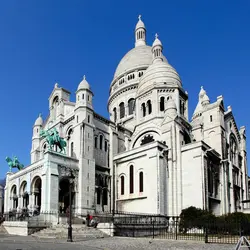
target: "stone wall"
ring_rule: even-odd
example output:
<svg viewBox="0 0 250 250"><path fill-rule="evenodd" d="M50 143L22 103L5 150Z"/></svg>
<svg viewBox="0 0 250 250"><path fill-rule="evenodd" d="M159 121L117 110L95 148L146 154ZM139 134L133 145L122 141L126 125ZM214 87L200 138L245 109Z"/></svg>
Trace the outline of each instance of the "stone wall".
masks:
<svg viewBox="0 0 250 250"><path fill-rule="evenodd" d="M115 225L114 227L113 223L98 223L97 229L106 234L112 237L114 236L115 229Z"/></svg>
<svg viewBox="0 0 250 250"><path fill-rule="evenodd" d="M46 228L48 225L43 224L37 225L31 225L26 221L4 221L4 222L2 225L2 226L6 231L8 234L12 235L16 235L25 236L30 235L36 232Z"/></svg>
<svg viewBox="0 0 250 250"><path fill-rule="evenodd" d="M9 234L14 235L27 236L28 234L28 222L26 221L4 221L3 225L6 230L8 233Z"/></svg>

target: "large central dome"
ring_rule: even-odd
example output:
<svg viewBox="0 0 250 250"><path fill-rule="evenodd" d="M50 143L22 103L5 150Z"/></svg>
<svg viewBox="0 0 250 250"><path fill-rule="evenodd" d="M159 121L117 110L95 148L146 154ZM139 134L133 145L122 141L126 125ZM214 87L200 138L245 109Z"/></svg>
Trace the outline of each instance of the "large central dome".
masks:
<svg viewBox="0 0 250 250"><path fill-rule="evenodd" d="M125 55L120 62L117 67L114 75L114 79L128 71L138 68L142 67L148 67L152 62L152 57L151 46L143 45L144 46L139 46L132 49L126 54Z"/></svg>
<svg viewBox="0 0 250 250"><path fill-rule="evenodd" d="M123 57L117 67L114 75L114 79L122 75L126 72L132 71L133 69L147 68L150 64L151 66L153 58L151 50L152 48L151 46L143 45L144 46L139 46L132 49ZM167 63L167 59L164 56L163 60Z"/></svg>

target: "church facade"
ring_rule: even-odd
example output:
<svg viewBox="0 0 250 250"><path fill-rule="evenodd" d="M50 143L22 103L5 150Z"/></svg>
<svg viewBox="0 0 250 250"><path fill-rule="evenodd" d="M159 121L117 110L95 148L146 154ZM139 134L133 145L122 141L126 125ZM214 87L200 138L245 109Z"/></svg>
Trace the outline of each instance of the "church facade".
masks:
<svg viewBox="0 0 250 250"><path fill-rule="evenodd" d="M93 95L91 88L85 77L78 85L75 102L70 101L70 92L56 84L49 98L49 115L44 121L40 115L36 120L33 129L30 165L15 173L7 172L4 212L19 211L26 207L29 211L52 212L64 211L69 205L69 186L72 182L72 203L75 214L84 215L88 213L117 211L158 214L173 216L179 215L182 209L192 206L210 210L217 215L238 211L244 211L243 201L248 199L248 186L245 126L238 129L230 106L225 109L222 95L218 96L216 102L211 102L205 90L201 87L196 108L190 120L188 112L188 93L184 89L179 75L163 54L163 46L157 35L152 46L146 44L146 28L140 17L135 29L135 46L122 59L117 67L110 87L108 105L110 119L105 118L95 112L92 105ZM66 153L60 153L56 147L50 150L47 139L41 136L41 131L52 131L55 127L61 137L67 142Z"/></svg>

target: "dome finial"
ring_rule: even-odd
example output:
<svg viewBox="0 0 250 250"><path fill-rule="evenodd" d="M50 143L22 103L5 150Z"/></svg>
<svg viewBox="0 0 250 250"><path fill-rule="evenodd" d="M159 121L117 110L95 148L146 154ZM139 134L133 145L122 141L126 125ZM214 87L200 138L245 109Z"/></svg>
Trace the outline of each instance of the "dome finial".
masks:
<svg viewBox="0 0 250 250"><path fill-rule="evenodd" d="M138 16L139 21L141 21L141 15Z"/></svg>
<svg viewBox="0 0 250 250"><path fill-rule="evenodd" d="M42 113L39 113L39 117L42 117Z"/></svg>
<svg viewBox="0 0 250 250"><path fill-rule="evenodd" d="M84 74L83 79L84 80L86 80L86 76Z"/></svg>
<svg viewBox="0 0 250 250"><path fill-rule="evenodd" d="M158 34L156 33L155 35L155 39L158 39Z"/></svg>

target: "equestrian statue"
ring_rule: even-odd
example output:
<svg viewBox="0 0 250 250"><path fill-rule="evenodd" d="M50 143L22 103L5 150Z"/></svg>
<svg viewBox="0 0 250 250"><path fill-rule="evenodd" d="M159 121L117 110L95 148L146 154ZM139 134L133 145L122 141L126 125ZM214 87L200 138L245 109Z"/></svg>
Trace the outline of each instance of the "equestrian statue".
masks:
<svg viewBox="0 0 250 250"><path fill-rule="evenodd" d="M9 166L9 171L11 172L13 168L17 168L18 170L22 170L24 167L24 165L19 162L17 157L15 156L14 155L13 160L9 157L6 157L6 160Z"/></svg>
<svg viewBox="0 0 250 250"><path fill-rule="evenodd" d="M53 149L54 144L57 148L58 146L61 151L59 152L62 153L66 154L65 148L67 144L65 140L59 136L59 134L55 127L54 129L48 130L42 130L40 131L40 135L42 138L46 138L46 140L49 146L50 150L54 150Z"/></svg>

